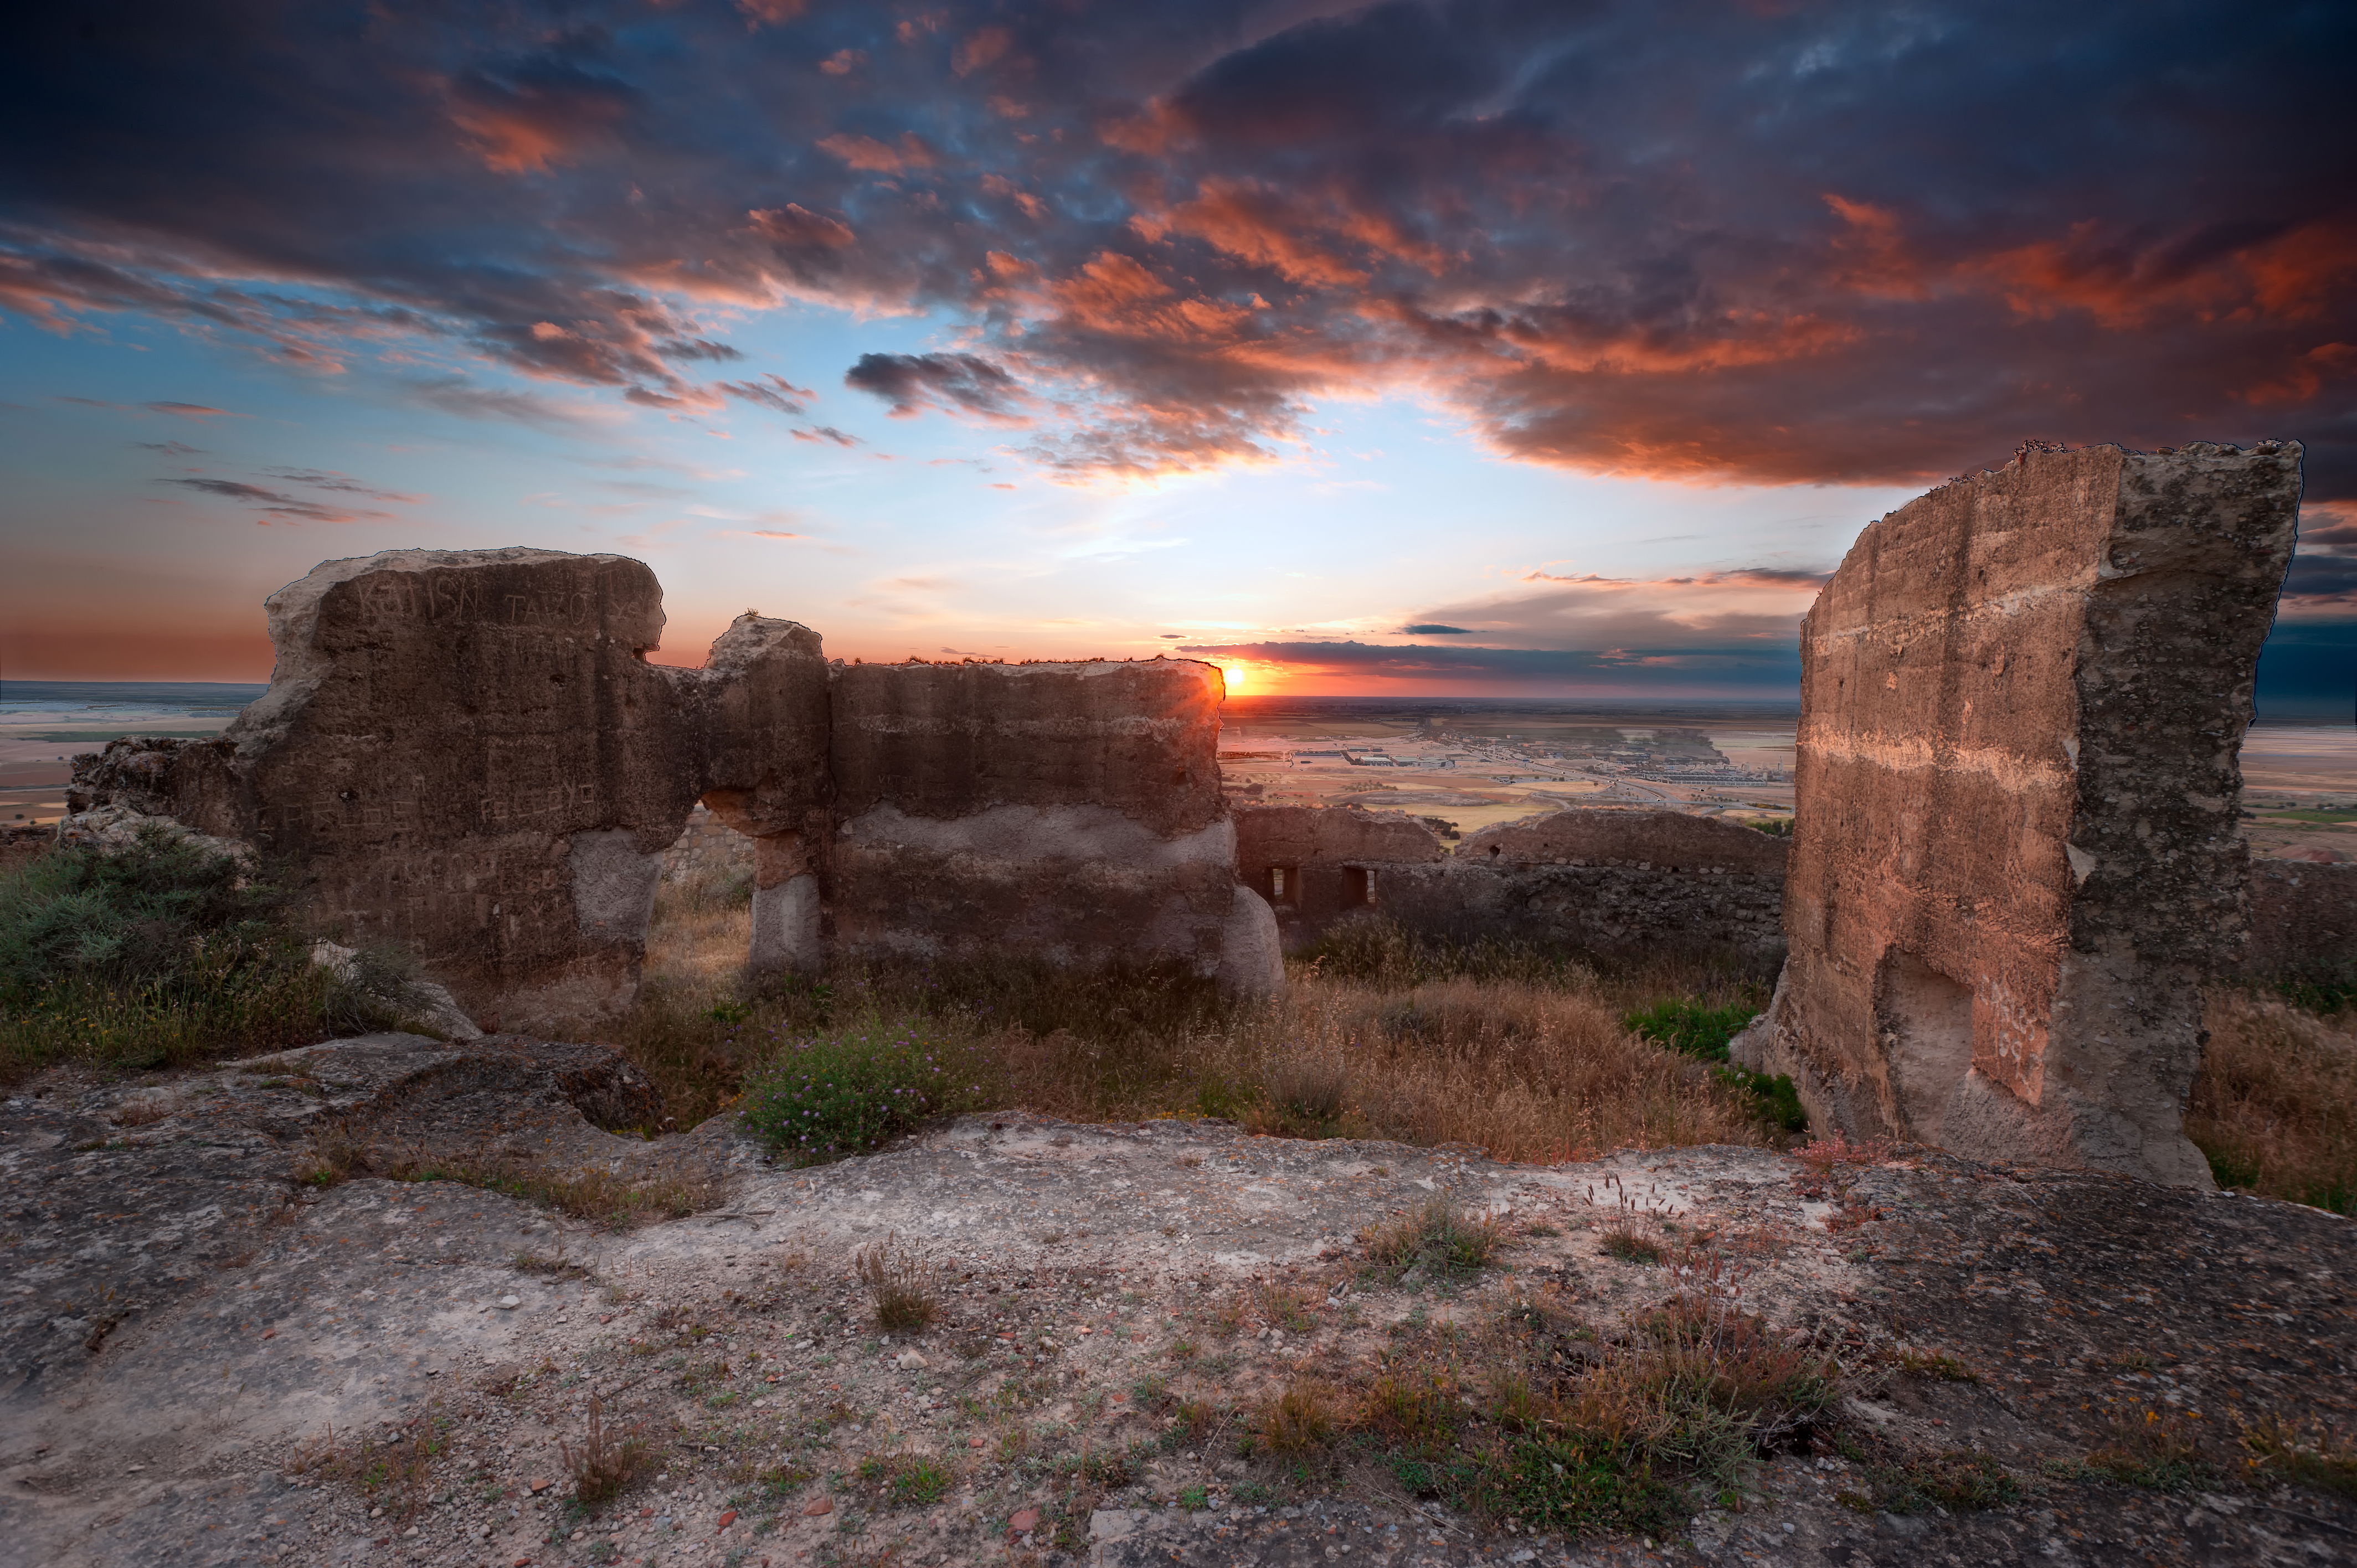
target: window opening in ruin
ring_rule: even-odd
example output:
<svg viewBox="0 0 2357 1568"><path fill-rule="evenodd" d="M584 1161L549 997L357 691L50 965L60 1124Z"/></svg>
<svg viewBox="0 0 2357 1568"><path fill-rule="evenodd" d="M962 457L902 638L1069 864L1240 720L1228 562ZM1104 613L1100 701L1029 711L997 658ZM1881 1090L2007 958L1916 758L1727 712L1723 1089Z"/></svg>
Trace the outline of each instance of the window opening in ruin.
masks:
<svg viewBox="0 0 2357 1568"><path fill-rule="evenodd" d="M1372 867L1348 866L1344 868L1347 904L1355 907L1372 906L1375 901L1375 875Z"/></svg>
<svg viewBox="0 0 2357 1568"><path fill-rule="evenodd" d="M756 841L728 826L718 814L699 803L691 813L680 837L665 852L648 935L645 977L717 984L734 981L744 970L750 946L756 873Z"/></svg>
<svg viewBox="0 0 2357 1568"><path fill-rule="evenodd" d="M1906 1133L1927 1142L1937 1142L1950 1102L1969 1072L1973 1058L1972 992L1912 953L1894 949L1886 953L1878 976L1877 1017L1893 1093Z"/></svg>
<svg viewBox="0 0 2357 1568"><path fill-rule="evenodd" d="M1271 900L1275 905L1288 906L1298 903L1298 868L1288 866L1272 866L1269 871Z"/></svg>

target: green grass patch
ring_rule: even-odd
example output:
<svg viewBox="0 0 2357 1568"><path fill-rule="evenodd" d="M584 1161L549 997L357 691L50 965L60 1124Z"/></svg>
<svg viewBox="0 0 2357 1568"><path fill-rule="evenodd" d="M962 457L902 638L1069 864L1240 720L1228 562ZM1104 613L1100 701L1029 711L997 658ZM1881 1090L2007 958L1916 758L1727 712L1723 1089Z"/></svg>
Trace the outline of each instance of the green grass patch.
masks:
<svg viewBox="0 0 2357 1568"><path fill-rule="evenodd" d="M869 1456L861 1462L857 1473L861 1481L889 1506L903 1508L929 1506L945 1497L955 1482L955 1473L939 1460L927 1455L895 1455Z"/></svg>
<svg viewBox="0 0 2357 1568"><path fill-rule="evenodd" d="M1372 1230L1363 1237L1371 1260L1400 1278L1419 1267L1429 1277L1445 1278L1473 1273L1489 1262L1501 1242L1500 1231L1491 1221L1468 1216L1445 1198L1436 1197L1415 1212Z"/></svg>
<svg viewBox="0 0 2357 1568"><path fill-rule="evenodd" d="M1715 1005L1695 997L1666 999L1623 1015L1622 1026L1643 1037L1708 1062L1726 1063L1730 1040L1763 1010L1749 999Z"/></svg>
<svg viewBox="0 0 2357 1568"><path fill-rule="evenodd" d="M871 1019L791 1042L746 1079L743 1099L745 1121L774 1149L798 1165L816 1164L871 1150L932 1117L976 1109L989 1103L1000 1071L996 1060L967 1034L920 1016Z"/></svg>
<svg viewBox="0 0 2357 1568"><path fill-rule="evenodd" d="M1968 1450L1956 1450L1896 1464L1869 1462L1864 1466L1867 1491L1841 1493L1836 1499L1857 1512L1910 1515L1937 1507L1956 1512L2003 1507L2019 1500L2025 1492L2018 1478L1992 1456Z"/></svg>

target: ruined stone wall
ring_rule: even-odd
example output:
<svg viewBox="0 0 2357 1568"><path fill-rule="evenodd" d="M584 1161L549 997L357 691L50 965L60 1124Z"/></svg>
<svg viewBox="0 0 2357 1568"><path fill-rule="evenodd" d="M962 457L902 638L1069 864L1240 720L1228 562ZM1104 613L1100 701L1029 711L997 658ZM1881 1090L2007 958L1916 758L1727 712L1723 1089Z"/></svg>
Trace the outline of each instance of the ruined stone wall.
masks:
<svg viewBox="0 0 2357 1568"><path fill-rule="evenodd" d="M700 671L650 664L664 620L654 576L636 560L516 550L396 553L325 564L268 601L277 662L271 688L215 742L126 741L78 763L70 804L86 829L135 832L126 814L168 815L196 831L247 843L296 878L317 924L345 943L399 942L494 1026L529 1026L611 1009L634 991L657 883L699 800L711 815L674 859L750 861L753 971L813 968L826 956L830 924L848 951L1033 956L1066 963L1172 959L1254 993L1282 983L1267 906L1234 886L1233 837L1214 765L1220 673L1196 662L828 667L815 632L749 615L726 630Z"/></svg>
<svg viewBox="0 0 2357 1568"><path fill-rule="evenodd" d="M2240 964L2244 973L2265 980L2345 978L2357 969L2357 865L2265 860L2253 863L2249 877L2250 935Z"/></svg>
<svg viewBox="0 0 2357 1568"><path fill-rule="evenodd" d="M1706 952L1768 966L1781 955L1781 908L1787 848L1784 841L1732 823L1679 813L1567 811L1483 830L1467 838L1453 853L1417 818L1351 808L1271 807L1239 810L1239 870L1247 884L1272 898L1288 947L1306 946L1346 916L1381 916L1421 935L1459 940L1502 940L1606 956L1671 950Z"/></svg>
<svg viewBox="0 0 2357 1568"><path fill-rule="evenodd" d="M267 601L277 660L270 691L233 721L221 741L166 753L128 749L77 766L74 810L144 797L200 832L244 840L295 873L317 920L345 941L404 944L470 1008L514 1025L612 1007L633 990L662 858L699 795L726 792L748 831L801 837L825 803L826 672L816 635L792 623L744 618L721 637L702 671L648 664L663 626L659 586L644 564L620 557L512 550L394 552L325 564Z"/></svg>
<svg viewBox="0 0 2357 1568"><path fill-rule="evenodd" d="M1222 800L1215 756L1222 682L1216 668L1188 660L1086 663L836 665L833 683L833 762L838 823L827 854L833 937L842 950L959 957L1013 952L1061 963L1173 960L1254 993L1282 983L1268 906L1236 886L1235 831Z"/></svg>
<svg viewBox="0 0 2357 1568"><path fill-rule="evenodd" d="M2201 983L2240 956L2247 862L2234 826L2253 672L2291 546L2299 489L2298 445L2268 443L2248 451L2201 444L2172 453L2027 450L2002 469L1952 482L1878 521L1862 535L1804 621L1795 840L1784 914L1791 955L1770 1019L1742 1042L1745 1060L1794 1077L1819 1126L1922 1140L1981 1157L2092 1165L2164 1181L2207 1185L2208 1169L2179 1128L2181 1103L2198 1061Z"/></svg>
<svg viewBox="0 0 2357 1568"><path fill-rule="evenodd" d="M1255 806L1236 809L1239 879L1273 905L1288 946L1299 946L1318 935L1337 918L1369 907L1372 894L1382 892L1383 872L1395 866L1439 863L1448 857L1447 846L1422 820L1402 812L1351 807Z"/></svg>

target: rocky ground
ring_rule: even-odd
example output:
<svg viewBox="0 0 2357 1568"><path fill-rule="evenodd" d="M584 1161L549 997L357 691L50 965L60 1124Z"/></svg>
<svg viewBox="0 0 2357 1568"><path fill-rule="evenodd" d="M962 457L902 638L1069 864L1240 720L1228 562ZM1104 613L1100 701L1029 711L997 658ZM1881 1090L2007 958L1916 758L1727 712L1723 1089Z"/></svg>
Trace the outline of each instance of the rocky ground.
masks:
<svg viewBox="0 0 2357 1568"><path fill-rule="evenodd" d="M22 1087L0 1112L0 1563L2316 1563L2357 1560L2357 1500L2254 1466L2237 1434L2267 1417L2357 1431L2357 1240L2348 1220L2285 1203L2148 1188L2085 1174L1996 1171L1921 1152L1812 1159L1723 1147L1628 1154L1577 1167L1503 1166L1464 1150L1255 1138L1218 1122L1079 1127L1019 1114L957 1118L884 1153L805 1171L773 1165L724 1122L652 1143L597 1128L646 1123L650 1089L619 1059L590 1047L380 1036L227 1067L116 1084L57 1073ZM1727 1493L1699 1487L1658 1535L1546 1536L1418 1497L1418 1471L1350 1424L1351 1400L1384 1369L1428 1369L1464 1404L1541 1332L1555 1359L1609 1356L1645 1311L1678 1291L1712 1290L1840 1362L1840 1398ZM1489 1219L1501 1244L1486 1267L1458 1277L1374 1267L1361 1236L1441 1198ZM937 1316L920 1331L884 1333L858 1262L918 1254ZM1262 1414L1288 1388L1323 1391L1340 1424L1322 1443L1273 1451ZM1625 1261L1604 1248L1618 1229L1655 1240L1665 1262ZM616 1495L585 1507L581 1477L614 1477Z"/></svg>

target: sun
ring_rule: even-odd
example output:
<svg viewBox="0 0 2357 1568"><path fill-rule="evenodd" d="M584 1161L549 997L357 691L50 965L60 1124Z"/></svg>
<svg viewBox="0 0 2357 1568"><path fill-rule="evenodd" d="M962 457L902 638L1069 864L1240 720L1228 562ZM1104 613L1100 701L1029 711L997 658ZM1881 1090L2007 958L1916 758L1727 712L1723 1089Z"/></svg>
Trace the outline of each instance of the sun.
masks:
<svg viewBox="0 0 2357 1568"><path fill-rule="evenodd" d="M1223 672L1226 695L1239 694L1250 685L1252 677L1249 668L1242 665L1230 664L1220 666Z"/></svg>

